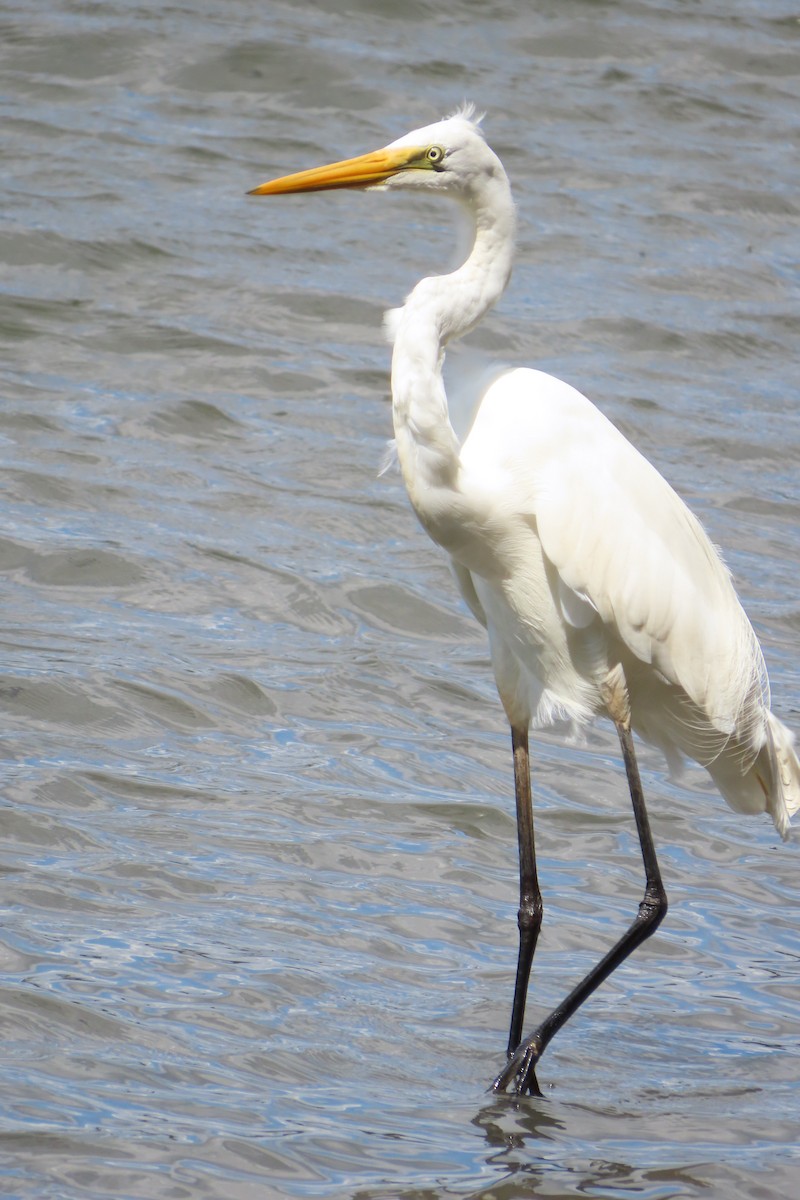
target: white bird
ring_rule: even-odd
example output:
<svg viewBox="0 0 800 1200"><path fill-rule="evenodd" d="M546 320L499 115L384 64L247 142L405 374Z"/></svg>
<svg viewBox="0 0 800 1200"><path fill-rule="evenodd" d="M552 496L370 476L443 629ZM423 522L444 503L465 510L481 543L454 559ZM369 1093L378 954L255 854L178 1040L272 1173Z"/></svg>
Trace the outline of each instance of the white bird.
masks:
<svg viewBox="0 0 800 1200"><path fill-rule="evenodd" d="M506 1065L493 1084L539 1095L535 1066L553 1035L628 954L656 929L668 908L642 794L631 731L662 749L673 764L688 756L704 766L731 807L744 813L768 812L782 837L800 803L800 767L790 731L770 712L767 672L759 645L723 562L696 518L663 478L590 401L569 385L535 369L512 369L495 378L477 399L472 422L461 438L454 431L442 376L445 346L472 328L501 295L511 272L516 212L506 172L467 107L446 120L415 130L377 151L265 183L251 194L269 195L339 188L400 189L444 194L458 200L471 218L474 234L471 252L459 270L422 280L386 322L393 340L392 377L393 421L399 463L412 506L427 533L448 552L466 605L486 628L498 691L511 727L520 857L519 955ZM564 718L579 727L599 714L612 718L620 738L645 868L646 890L633 924L606 956L527 1039L521 1039L526 993L543 912L535 860L528 749L528 728Z"/></svg>

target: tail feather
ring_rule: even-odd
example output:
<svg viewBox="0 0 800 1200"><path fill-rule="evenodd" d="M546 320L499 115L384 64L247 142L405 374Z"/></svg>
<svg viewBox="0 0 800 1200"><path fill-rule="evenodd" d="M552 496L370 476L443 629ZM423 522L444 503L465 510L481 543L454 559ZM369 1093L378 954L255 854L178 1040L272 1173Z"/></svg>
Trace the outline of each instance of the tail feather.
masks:
<svg viewBox="0 0 800 1200"><path fill-rule="evenodd" d="M794 735L771 713L767 713L767 743L759 759L768 751L769 767L766 792L766 808L772 817L778 831L785 840L788 836L790 817L800 809L800 764L794 746ZM756 770L759 764L757 759Z"/></svg>
<svg viewBox="0 0 800 1200"><path fill-rule="evenodd" d="M800 764L794 746L794 736L786 726L767 709L764 713L761 731L761 745L753 759L752 746L744 745L736 739L730 739L722 752L704 764L728 804L736 811L748 813L766 812L771 816L777 830L784 840L788 837L791 816L800 809Z"/></svg>

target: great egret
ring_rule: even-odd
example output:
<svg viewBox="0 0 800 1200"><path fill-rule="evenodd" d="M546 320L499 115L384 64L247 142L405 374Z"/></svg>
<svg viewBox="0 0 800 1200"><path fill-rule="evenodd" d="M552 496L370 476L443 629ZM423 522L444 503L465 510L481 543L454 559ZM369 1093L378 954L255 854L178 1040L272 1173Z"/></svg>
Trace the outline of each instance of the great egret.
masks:
<svg viewBox="0 0 800 1200"><path fill-rule="evenodd" d="M431 538L447 550L466 605L487 629L495 680L511 728L520 860L519 953L506 1065L492 1085L539 1095L535 1066L554 1034L621 962L657 928L668 907L643 798L631 730L662 749L672 763L687 755L705 767L729 805L742 812L768 812L783 838L800 803L800 767L790 731L770 712L768 677L759 644L734 590L728 571L699 523L659 473L586 398L562 381L533 369L510 369L491 382L477 402L471 425L460 439L453 428L442 376L445 346L474 326L503 292L511 270L516 214L507 176L468 107L440 122L408 133L379 151L276 179L252 190L258 196L341 188L404 189L453 196L471 216L475 234L468 259L453 273L423 279L386 322L393 341L392 376L393 420L399 462L412 507ZM597 715L610 716L619 735L644 863L646 888L636 916L625 935L530 1036L522 1040L526 993L543 912L535 856L528 745L529 728L563 717L578 727Z"/></svg>

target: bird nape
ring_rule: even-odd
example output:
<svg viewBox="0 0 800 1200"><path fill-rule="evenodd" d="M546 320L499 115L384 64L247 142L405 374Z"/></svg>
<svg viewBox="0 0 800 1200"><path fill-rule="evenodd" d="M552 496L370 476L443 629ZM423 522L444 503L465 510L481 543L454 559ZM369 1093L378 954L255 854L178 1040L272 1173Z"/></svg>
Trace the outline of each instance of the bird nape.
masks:
<svg viewBox="0 0 800 1200"><path fill-rule="evenodd" d="M508 369L477 397L471 426L455 432L441 370L445 346L474 326L504 291L512 264L516 212L505 170L485 140L470 107L445 120L409 133L380 150L264 183L250 194L267 195L346 188L415 190L452 196L471 214L475 234L467 261L452 273L423 279L391 317L393 422L399 463L412 506L428 535L448 552L467 606L487 630L495 680L511 729L520 863L519 952L506 1064L493 1083L494 1089L539 1094L535 1067L552 1037L605 979L662 922L667 906L637 766L632 733L661 748L672 763L687 755L706 768L727 802L739 812L768 812L783 838L800 803L800 767L790 732L770 711L768 678L761 650L722 561L698 521L657 471L586 398L562 381L534 369ZM528 730L559 718L581 726L598 714L612 718L620 740L645 870L645 895L627 932L531 1035L523 1038L523 1022L530 972L543 914L536 866L528 746Z"/></svg>

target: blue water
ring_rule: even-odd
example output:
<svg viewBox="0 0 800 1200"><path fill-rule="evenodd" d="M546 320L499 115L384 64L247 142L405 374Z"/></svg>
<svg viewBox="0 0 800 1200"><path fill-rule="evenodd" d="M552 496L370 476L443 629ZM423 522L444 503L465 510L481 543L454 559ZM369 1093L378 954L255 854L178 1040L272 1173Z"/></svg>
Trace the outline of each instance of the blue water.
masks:
<svg viewBox="0 0 800 1200"><path fill-rule="evenodd" d="M4 163L0 261L3 661L0 689L6 759L0 842L0 1005L6 1081L0 1106L0 1195L43 1198L443 1197L789 1197L796 1189L800 1108L800 962L797 841L781 844L767 822L730 813L698 770L674 783L656 753L643 752L645 783L671 907L666 924L551 1045L539 1071L545 1100L518 1102L486 1092L503 1059L516 951L515 826L507 733L491 681L483 635L457 599L446 564L414 523L397 474L377 475L391 427L382 312L453 255L450 213L432 201L344 194L259 203L244 193L270 176L372 148L473 98L511 175L521 211L518 261L506 299L471 338L474 354L551 369L590 394L690 501L724 551L766 650L777 713L799 730L798 475L798 13L785 3L709 3L429 4L69 3L16 2L0 12ZM614 737L600 726L578 747L547 733L534 741L537 829L545 912L529 1015L546 1012L624 929L641 896L640 864Z"/></svg>

